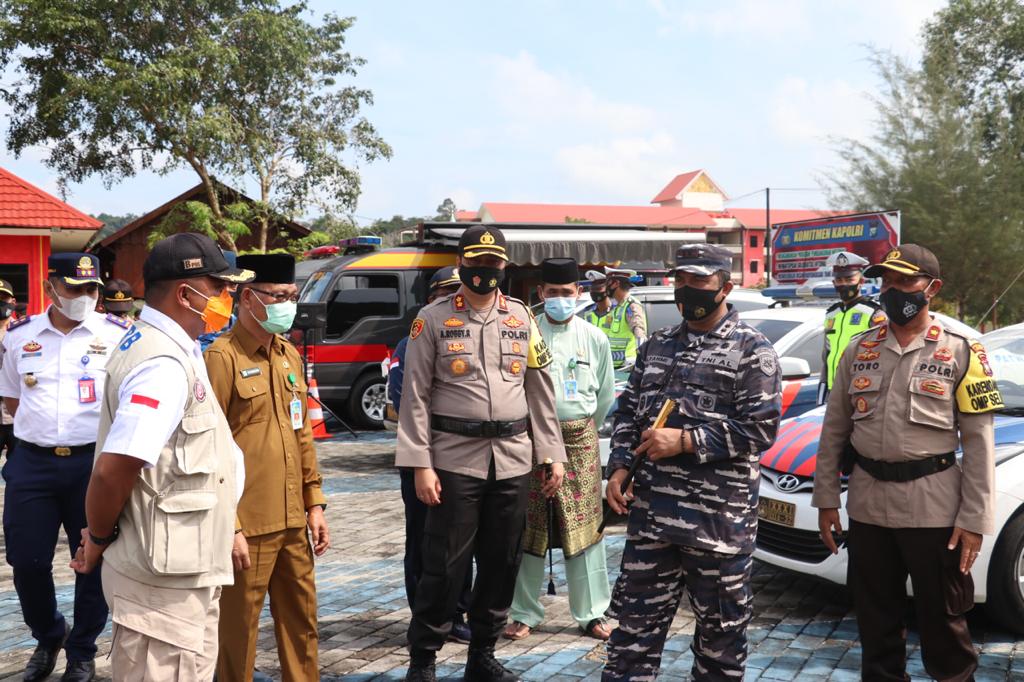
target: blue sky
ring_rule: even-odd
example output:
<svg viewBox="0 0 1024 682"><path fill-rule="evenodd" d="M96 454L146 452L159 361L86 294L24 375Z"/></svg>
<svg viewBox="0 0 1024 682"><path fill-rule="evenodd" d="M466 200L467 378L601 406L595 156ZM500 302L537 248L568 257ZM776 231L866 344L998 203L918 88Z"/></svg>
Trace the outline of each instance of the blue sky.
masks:
<svg viewBox="0 0 1024 682"><path fill-rule="evenodd" d="M874 114L867 97L879 84L868 61L870 44L914 59L919 53L920 24L944 3L939 0L726 0L711 2L683 0L525 0L515 3L312 0L313 10L357 17L349 38L350 51L367 59L356 84L373 90L376 104L366 114L394 149L394 158L362 168L363 192L356 215L363 224L375 218L430 213L445 197L452 197L460 208L477 208L482 201L646 204L674 174L704 167L739 206L763 206L764 194L740 197L759 188L810 188L836 162L829 136L868 137ZM89 213L143 213L196 183L193 173L181 170L164 177L145 172L107 190L98 179L71 186L70 203ZM0 149L0 165L53 192L56 186L53 174L40 163L41 150L31 150L18 159ZM773 193L774 207L826 207L820 191Z"/></svg>

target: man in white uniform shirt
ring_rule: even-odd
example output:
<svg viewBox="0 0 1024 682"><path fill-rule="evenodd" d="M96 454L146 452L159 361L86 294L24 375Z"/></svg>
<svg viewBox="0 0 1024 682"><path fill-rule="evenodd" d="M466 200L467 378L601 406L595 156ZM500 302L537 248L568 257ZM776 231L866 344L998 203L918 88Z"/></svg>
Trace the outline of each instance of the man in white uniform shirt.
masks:
<svg viewBox="0 0 1024 682"><path fill-rule="evenodd" d="M69 626L57 607L52 569L59 529L62 525L73 555L85 520L85 491L90 474L100 412L100 398L105 384L107 359L130 325L120 319L95 312L101 284L98 258L88 253L63 253L50 256L44 290L52 302L45 313L12 321L1 346L0 395L14 420L14 434L19 443L10 451L3 473L5 483L3 523L7 562L11 565L25 623L39 644L25 668L23 680L40 680L50 676L62 646L68 655L63 681L84 682L95 676L96 639L106 624L107 612L98 575L76 576L73 625Z"/></svg>
<svg viewBox="0 0 1024 682"><path fill-rule="evenodd" d="M210 680L217 657L220 586L233 583L233 539L239 527L234 511L244 485L241 454L212 391L196 338L205 331L207 310L227 294L226 283L251 281L252 273L231 268L213 242L203 235L183 232L155 244L143 268L147 302L138 321L121 342L108 367L109 382L103 396L96 460L86 499L87 530L83 531L82 546L71 566L87 574L103 560L103 589L115 623L111 655L113 680ZM241 569L248 568L248 557L238 557Z"/></svg>

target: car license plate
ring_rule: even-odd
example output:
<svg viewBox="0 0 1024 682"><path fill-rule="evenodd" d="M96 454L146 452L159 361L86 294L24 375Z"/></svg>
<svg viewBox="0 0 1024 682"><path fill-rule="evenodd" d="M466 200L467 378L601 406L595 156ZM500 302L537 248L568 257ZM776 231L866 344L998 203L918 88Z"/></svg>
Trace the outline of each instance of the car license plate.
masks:
<svg viewBox="0 0 1024 682"><path fill-rule="evenodd" d="M795 526L795 518L796 506L795 504L769 498L761 497L759 501L758 512L758 517L764 520L791 527Z"/></svg>

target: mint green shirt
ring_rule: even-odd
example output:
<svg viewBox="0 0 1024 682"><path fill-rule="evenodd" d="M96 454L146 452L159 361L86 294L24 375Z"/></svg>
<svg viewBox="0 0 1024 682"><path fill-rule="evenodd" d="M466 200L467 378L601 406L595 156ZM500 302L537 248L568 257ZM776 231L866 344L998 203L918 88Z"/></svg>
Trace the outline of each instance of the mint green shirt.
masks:
<svg viewBox="0 0 1024 682"><path fill-rule="evenodd" d="M593 418L599 428L615 399L614 374L610 346L607 336L596 326L574 315L566 324L555 324L542 312L536 320L540 332L552 355L553 361L546 367L554 383L557 413L560 421ZM575 380L575 391L572 384Z"/></svg>

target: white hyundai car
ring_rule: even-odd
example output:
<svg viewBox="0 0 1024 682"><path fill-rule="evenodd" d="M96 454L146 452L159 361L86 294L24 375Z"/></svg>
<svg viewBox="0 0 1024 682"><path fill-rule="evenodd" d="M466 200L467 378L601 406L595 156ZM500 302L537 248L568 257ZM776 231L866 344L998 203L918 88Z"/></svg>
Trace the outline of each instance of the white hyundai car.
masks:
<svg viewBox="0 0 1024 682"><path fill-rule="evenodd" d="M996 535L986 537L972 571L975 585L975 602L984 603L992 616L1009 629L1024 635L1024 455L1024 381L1024 323L995 331L979 338L985 347L1005 404L995 417L996 469ZM823 406L782 423L774 447L762 455L758 534L755 557L769 564L845 584L847 569L847 550L843 542L838 556L830 554L819 538L817 509L810 507L819 435L825 412ZM843 528L849 528L845 511L846 484L844 479L840 516Z"/></svg>

